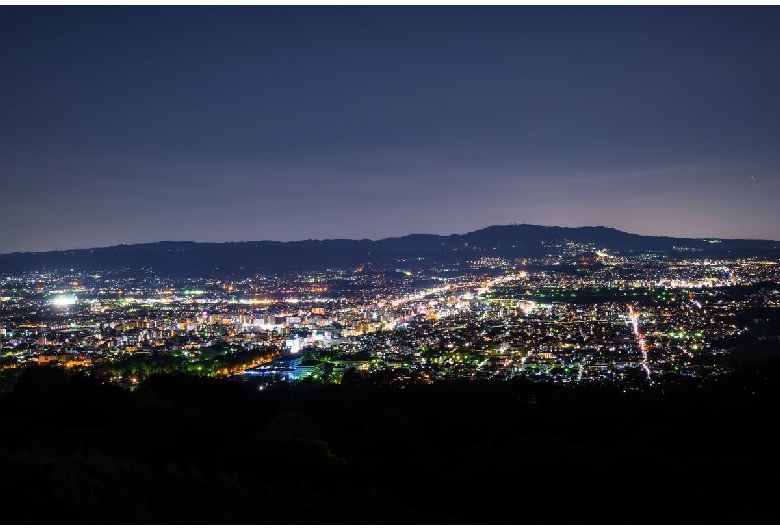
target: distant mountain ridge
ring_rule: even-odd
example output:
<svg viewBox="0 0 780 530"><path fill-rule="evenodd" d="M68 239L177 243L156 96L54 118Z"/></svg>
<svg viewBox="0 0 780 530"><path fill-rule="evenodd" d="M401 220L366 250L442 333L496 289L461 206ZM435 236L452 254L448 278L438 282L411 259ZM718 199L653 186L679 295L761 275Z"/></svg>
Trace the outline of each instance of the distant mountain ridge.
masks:
<svg viewBox="0 0 780 530"><path fill-rule="evenodd" d="M11 273L35 270L70 269L88 271L122 268L149 268L161 274L181 276L219 276L227 274L262 272L276 272L356 267L361 263L423 259L443 263L450 263L484 256L533 258L552 253L556 244L568 241L620 253L653 252L672 252L712 257L753 255L780 256L780 241L745 239L709 239L638 235L603 226L580 227L576 228L521 224L491 226L467 233L444 236L431 234L414 234L377 240L351 239L304 240L287 242L265 241L202 243L187 241L168 241L73 250L3 254L0 258L0 272Z"/></svg>

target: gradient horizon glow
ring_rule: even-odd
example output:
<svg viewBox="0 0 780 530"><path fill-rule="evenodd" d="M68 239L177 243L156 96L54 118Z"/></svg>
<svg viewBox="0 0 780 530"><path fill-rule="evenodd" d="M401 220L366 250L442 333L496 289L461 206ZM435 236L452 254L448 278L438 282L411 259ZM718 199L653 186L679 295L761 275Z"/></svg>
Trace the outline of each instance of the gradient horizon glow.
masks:
<svg viewBox="0 0 780 530"><path fill-rule="evenodd" d="M776 6L489 6L231 6L2 6L0 20L0 252L84 248L165 240L221 241L380 238L417 233L453 234L511 222L564 226L603 225L638 234L689 237L780 239L780 97L780 9Z"/></svg>

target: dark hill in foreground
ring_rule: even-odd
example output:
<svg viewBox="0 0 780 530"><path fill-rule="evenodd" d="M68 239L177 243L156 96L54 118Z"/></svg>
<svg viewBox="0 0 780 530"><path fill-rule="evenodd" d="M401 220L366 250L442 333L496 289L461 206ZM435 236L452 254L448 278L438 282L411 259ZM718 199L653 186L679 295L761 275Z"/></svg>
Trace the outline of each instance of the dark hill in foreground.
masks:
<svg viewBox="0 0 780 530"><path fill-rule="evenodd" d="M127 267L131 269L148 268L162 274L186 276L215 276L261 272L276 272L333 268L350 268L366 262L380 262L423 257L430 262L449 263L482 256L521 257L537 257L556 252L555 246L565 241L587 244L621 253L659 251L712 257L753 255L780 256L780 242L767 240L724 239L720 240L661 237L636 235L605 227L562 228L533 225L499 225L460 235L456 234L446 236L419 234L373 241L340 239L285 242L267 241L217 243L163 242L61 251L4 254L0 260L0 270L5 273L45 269L73 269L79 271L103 270Z"/></svg>
<svg viewBox="0 0 780 530"><path fill-rule="evenodd" d="M337 386L282 386L259 391L236 382L179 375L153 375L135 393L47 368L27 370L12 393L0 397L3 434L0 438L0 476L7 524L21 524L744 524L777 522L780 475L774 432L780 415L780 366L775 363L747 364L717 382L682 381L641 394L627 394L606 388L563 388L526 381L445 383L402 388L377 386L359 381Z"/></svg>

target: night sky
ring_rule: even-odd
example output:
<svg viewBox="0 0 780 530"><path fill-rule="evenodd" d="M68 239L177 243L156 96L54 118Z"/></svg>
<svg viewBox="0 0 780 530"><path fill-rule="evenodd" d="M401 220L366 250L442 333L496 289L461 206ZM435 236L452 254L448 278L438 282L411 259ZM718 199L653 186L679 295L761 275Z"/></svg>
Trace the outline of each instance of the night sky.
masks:
<svg viewBox="0 0 780 530"><path fill-rule="evenodd" d="M222 241L389 237L417 233L453 234L509 222L567 226L604 225L639 234L780 239L780 7L464 7L303 7L16 7L0 6L0 252L78 248L168 240Z"/></svg>

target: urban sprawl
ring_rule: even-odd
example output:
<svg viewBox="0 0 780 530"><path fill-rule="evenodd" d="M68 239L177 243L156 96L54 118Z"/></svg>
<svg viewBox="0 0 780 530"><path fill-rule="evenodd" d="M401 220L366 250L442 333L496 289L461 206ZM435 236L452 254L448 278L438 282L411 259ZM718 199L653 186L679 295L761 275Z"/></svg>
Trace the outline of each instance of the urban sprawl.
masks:
<svg viewBox="0 0 780 530"><path fill-rule="evenodd" d="M524 378L567 385L608 384L636 390L674 378L716 378L728 369L727 359L743 333L761 323L762 311L780 306L780 268L776 261L763 258L717 259L681 257L660 253L620 255L569 241L550 242L550 254L537 260L490 257L448 265L431 263L423 256L378 263L367 261L354 269L253 275L249 277L175 279L159 276L152 270L119 269L85 273L61 270L1 275L0 374L6 392L27 366L58 365L69 371L91 374L132 390L151 374L183 372L202 376L238 379L257 387L314 382L339 384L358 379L385 385L429 384L438 381Z"/></svg>

